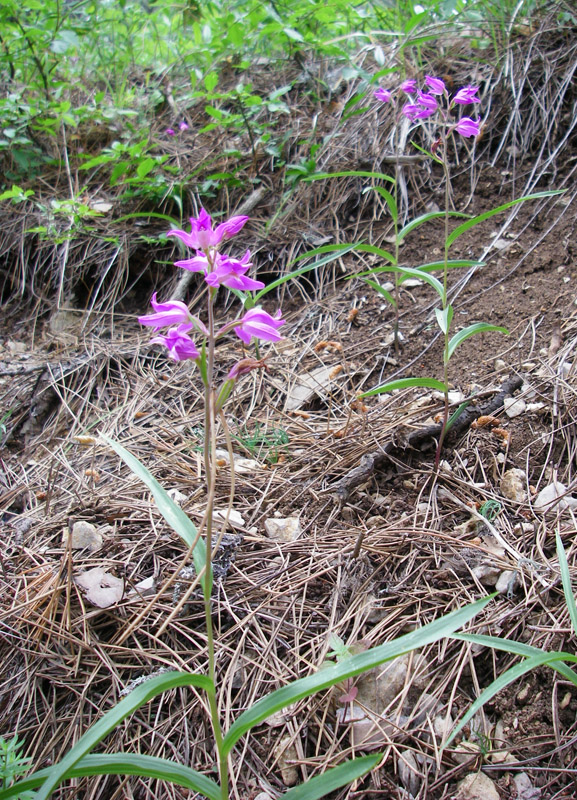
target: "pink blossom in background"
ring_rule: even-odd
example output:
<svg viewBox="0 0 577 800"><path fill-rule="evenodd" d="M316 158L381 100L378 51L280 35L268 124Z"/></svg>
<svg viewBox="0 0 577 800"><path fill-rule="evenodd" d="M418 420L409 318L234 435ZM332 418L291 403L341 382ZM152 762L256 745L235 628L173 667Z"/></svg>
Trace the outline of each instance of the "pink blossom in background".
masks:
<svg viewBox="0 0 577 800"><path fill-rule="evenodd" d="M479 136L481 119L480 117L475 120L468 117L463 117L455 126L454 128L458 133L467 138L470 137L474 137Z"/></svg>
<svg viewBox="0 0 577 800"><path fill-rule="evenodd" d="M176 135L175 131L171 128L169 128L165 130L165 134L172 137Z"/></svg>
<svg viewBox="0 0 577 800"><path fill-rule="evenodd" d="M400 85L400 90L405 93L410 95L416 93L417 89L417 81L414 79L409 79L405 81Z"/></svg>
<svg viewBox="0 0 577 800"><path fill-rule="evenodd" d="M431 93L437 95L441 95L445 93L446 89L444 81L438 78L432 76L426 75L425 78L425 82L429 89Z"/></svg>
<svg viewBox="0 0 577 800"><path fill-rule="evenodd" d="M253 308L248 311L242 319L241 324L235 327L235 332L244 343L248 345L252 337L269 341L278 341L283 338L276 330L286 322L280 318L281 313L280 309L274 317L264 311L260 308Z"/></svg>
<svg viewBox="0 0 577 800"><path fill-rule="evenodd" d="M378 88L374 93L375 97L382 102L387 103L391 101L392 97L392 93L388 90L383 88Z"/></svg>
<svg viewBox="0 0 577 800"><path fill-rule="evenodd" d="M185 131L189 129L189 126L185 121L181 121L178 126L180 131Z"/></svg>
<svg viewBox="0 0 577 800"><path fill-rule="evenodd" d="M458 104L468 104L479 103L480 99L477 97L478 87L468 85L460 89L459 89L453 98L452 102Z"/></svg>
<svg viewBox="0 0 577 800"><path fill-rule="evenodd" d="M156 313L137 318L142 325L154 327L156 329L167 326L183 323L188 323L190 320L190 313L188 308L185 303L178 301L169 301L165 303L157 303L157 293L154 293L151 300L151 304Z"/></svg>
<svg viewBox="0 0 577 800"><path fill-rule="evenodd" d="M193 328L192 324L183 324L176 327L170 328L165 335L158 335L150 340L150 344L161 344L168 348L168 357L175 361L180 361L188 359L195 359L199 358L199 353L194 343L187 334Z"/></svg>

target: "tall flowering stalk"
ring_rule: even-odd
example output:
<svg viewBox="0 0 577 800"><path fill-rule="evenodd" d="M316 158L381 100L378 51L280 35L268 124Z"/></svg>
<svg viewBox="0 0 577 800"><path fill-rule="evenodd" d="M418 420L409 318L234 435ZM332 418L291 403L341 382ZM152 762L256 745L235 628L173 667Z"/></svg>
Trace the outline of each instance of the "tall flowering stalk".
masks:
<svg viewBox="0 0 577 800"><path fill-rule="evenodd" d="M247 272L252 265L249 250L239 260L221 252L220 247L239 232L248 220L247 216L235 216L215 227L209 214L202 208L198 218L190 218L191 231L173 229L167 234L179 239L195 253L191 257L174 262L177 267L202 274L207 287L207 310L206 323L192 313L185 303L173 299L161 304L154 293L151 303L154 313L138 318L142 325L152 327L156 334L150 341L166 347L170 358L175 361L192 360L197 365L204 390L204 445L203 452L208 505L204 516L206 549L203 590L208 649L208 676L210 680L207 696L217 752L222 753L223 735L219 716L216 690L215 647L211 608L211 563L220 542L213 542L213 520L215 488L214 454L216 447L216 430L219 418L224 424L222 410L238 379L252 370L263 366L263 361L244 357L231 367L225 380L217 387L215 379L215 359L216 341L233 331L246 346L253 340L277 341L282 338L278 330L284 323L279 310L274 317L259 307L250 309L242 316L217 329L215 323L214 304L220 286L245 292L263 289L265 284L248 276ZM228 763L226 758L219 758L220 786L228 787ZM231 456L231 471L234 464Z"/></svg>

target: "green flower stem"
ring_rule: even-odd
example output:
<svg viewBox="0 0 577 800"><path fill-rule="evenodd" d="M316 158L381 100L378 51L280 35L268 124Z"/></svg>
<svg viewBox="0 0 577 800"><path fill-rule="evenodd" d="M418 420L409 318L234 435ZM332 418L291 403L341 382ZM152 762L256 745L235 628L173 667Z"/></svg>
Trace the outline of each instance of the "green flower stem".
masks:
<svg viewBox="0 0 577 800"><path fill-rule="evenodd" d="M447 306L448 284L449 229L449 208L451 193L450 173L447 158L446 146L445 155L442 161L445 178L444 239L443 295L442 300L442 310L445 315ZM435 471L439 466L441 453L447 429L449 414L449 346L450 336L449 325L446 323L444 333L443 382L445 387L444 392L444 405L442 425L435 458Z"/></svg>
<svg viewBox="0 0 577 800"><path fill-rule="evenodd" d="M216 449L216 399L214 385L215 343L214 300L217 290L209 287L208 296L208 313L207 360L206 379L204 385L204 416L205 430L203 454L207 488L206 531L206 570L209 575L212 568L212 540L216 471L215 453ZM210 716L217 754L219 778L223 800L228 799L228 758L222 754L223 733L220 720L216 690L215 638L212 617L212 598L209 592L203 592L205 621L207 634L208 671L211 685L207 692ZM208 254L209 264L212 269L212 256Z"/></svg>

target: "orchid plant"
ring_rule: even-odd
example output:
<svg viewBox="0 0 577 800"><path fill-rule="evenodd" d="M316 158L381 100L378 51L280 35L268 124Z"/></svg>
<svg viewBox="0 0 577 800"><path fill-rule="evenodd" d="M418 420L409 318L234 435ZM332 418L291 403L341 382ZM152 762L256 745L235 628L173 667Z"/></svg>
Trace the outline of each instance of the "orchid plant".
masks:
<svg viewBox="0 0 577 800"><path fill-rule="evenodd" d="M374 187L385 200L393 221L395 248L394 254L372 246L358 248L378 255L390 263L358 274L382 294L389 294L371 277L383 272L395 272L396 297L388 297L395 307L395 342L398 334L398 287L408 277L417 277L435 289L440 300L440 308L435 309L435 317L444 340L443 355L443 380L423 377L407 378L388 382L362 394L365 397L403 388L414 387L434 388L442 392L444 397L444 412L435 463L437 469L445 436L452 422L465 406L460 406L449 420L449 362L457 347L467 339L480 333L492 332L509 333L505 327L478 321L450 335L454 310L448 299L448 272L450 268L461 267L478 268L484 266L483 262L464 260L449 260L449 250L456 240L473 226L519 203L558 194L554 191L539 192L521 197L474 217L452 210L452 189L449 152L451 143L456 153L455 135L472 139L480 135L482 121L480 116L455 116L457 109L480 104L479 87L468 85L461 88L451 97L444 81L439 77L425 75L423 90L419 88L416 79L408 79L401 83L396 93L381 86L373 93L378 101L395 107L397 125L404 116L414 127L426 124L430 133L436 132L429 151L412 142L417 149L440 165L444 171L445 203L444 211L424 214L411 221L400 230L397 202L397 180L393 181L395 188L394 195L380 187ZM438 217L444 218L444 261L425 264L415 268L399 266L399 245L406 235L420 225ZM450 233L449 226L450 216L469 217ZM430 273L442 269L442 282ZM432 121L436 127L429 127Z"/></svg>
<svg viewBox="0 0 577 800"><path fill-rule="evenodd" d="M164 346L172 361L192 360L197 366L204 389L205 409L205 432L204 455L207 501L203 522L198 529L178 504L173 500L151 474L127 449L103 435L104 440L128 465L152 492L157 509L188 546L186 560L192 555L196 576L187 595L200 584L204 603L208 664L207 674L173 671L150 677L135 688L86 731L61 761L0 790L0 800L22 796L27 790L38 789L35 800L46 800L66 778L107 774L147 776L183 786L211 800L229 800L229 774L234 748L240 738L276 712L337 684L348 686L355 676L388 661L450 635L480 612L491 599L487 597L427 624L399 638L328 666L271 692L240 713L228 730L222 730L217 682L214 633L212 621L213 559L220 537L213 541L213 507L215 492L216 425L222 423L231 457L231 505L234 485L231 443L222 409L240 376L263 366L263 361L244 356L229 369L220 386L216 386L215 345L220 338L234 332L246 346L254 339L274 342L282 338L279 329L284 323L279 312L272 316L255 304L265 284L248 276L250 251L238 260L220 251L222 245L238 233L248 220L240 215L214 227L210 215L203 209L197 218L191 218L191 232L175 229L168 232L195 253L189 258L175 262L178 267L200 273L207 286L207 321L202 320L180 301L159 302L155 293L152 300L153 313L139 318L141 323L156 332L150 342ZM91 754L92 750L125 718L162 692L181 686L192 686L205 693L216 752L218 782L192 768L167 759L142 754L126 753ZM315 776L281 795L287 800L316 800L363 776L380 762L380 754L356 757ZM246 312L240 317L217 328L215 322L214 299L222 286L242 296ZM291 274L298 276L312 267L304 267ZM283 275L273 286L289 279Z"/></svg>

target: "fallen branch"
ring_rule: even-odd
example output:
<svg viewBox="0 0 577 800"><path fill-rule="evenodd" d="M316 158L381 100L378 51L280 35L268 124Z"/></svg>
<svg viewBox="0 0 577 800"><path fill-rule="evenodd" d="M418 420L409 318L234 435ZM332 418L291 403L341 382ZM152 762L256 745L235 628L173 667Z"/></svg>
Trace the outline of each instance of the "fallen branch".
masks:
<svg viewBox="0 0 577 800"><path fill-rule="evenodd" d="M374 472L386 464L390 456L401 454L408 450L420 450L425 446L436 442L441 432L442 424L435 424L414 431L406 437L402 444L394 439L387 440L378 451L366 454L362 457L359 465L348 472L338 481L330 486L327 490L335 494L340 503L345 503L353 489L370 478ZM522 386L522 378L515 376L503 383L500 389L490 401L482 406L469 405L455 420L447 436L445 443L449 444L454 441L479 417L494 414L502 409L505 398L511 395Z"/></svg>

